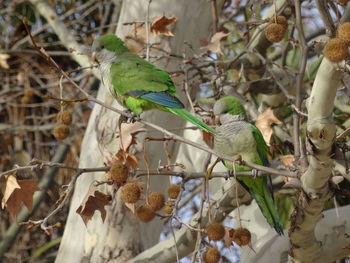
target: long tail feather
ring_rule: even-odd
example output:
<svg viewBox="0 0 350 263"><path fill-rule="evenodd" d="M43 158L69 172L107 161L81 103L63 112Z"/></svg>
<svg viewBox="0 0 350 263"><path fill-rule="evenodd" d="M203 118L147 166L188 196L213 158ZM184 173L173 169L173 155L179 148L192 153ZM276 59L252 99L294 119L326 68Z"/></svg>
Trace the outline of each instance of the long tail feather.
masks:
<svg viewBox="0 0 350 263"><path fill-rule="evenodd" d="M258 194L251 192L252 195L256 201L262 213L267 220L270 225L274 228L279 235L283 235L283 227L281 223L277 209L271 193L269 191L265 185L264 187L264 191L263 195Z"/></svg>
<svg viewBox="0 0 350 263"><path fill-rule="evenodd" d="M217 133L215 129L212 128L200 120L185 109L172 108L168 108L169 111L181 117L195 125L205 131L213 134Z"/></svg>
<svg viewBox="0 0 350 263"><path fill-rule="evenodd" d="M256 201L262 213L266 219L269 224L274 228L279 235L283 235L283 227L280 220L276 205L275 204L272 193L267 186L267 178L256 178L256 179L244 177L238 177L238 180L243 187L247 190Z"/></svg>

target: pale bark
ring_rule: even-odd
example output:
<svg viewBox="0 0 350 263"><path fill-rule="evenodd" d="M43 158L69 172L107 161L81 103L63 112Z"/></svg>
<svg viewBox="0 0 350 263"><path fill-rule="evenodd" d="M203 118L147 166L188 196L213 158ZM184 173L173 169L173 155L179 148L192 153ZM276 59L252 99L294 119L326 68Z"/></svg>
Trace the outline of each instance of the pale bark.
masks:
<svg viewBox="0 0 350 263"><path fill-rule="evenodd" d="M323 209L325 201L329 199L331 195L329 188L328 181L331 175L333 166L333 161L331 157L336 128L333 122L333 116L334 101L337 89L341 84L341 72L338 65L330 62L325 58L321 64L317 74L309 100L308 108L307 136L309 144L309 155L308 157L309 165L306 171L301 178L302 187L305 194L301 194L295 211L292 217L292 224L290 232L291 249L289 262L313 262L319 259L319 255L324 245L319 243L316 238L314 232L316 224L321 218L321 213ZM333 260L337 259L335 254Z"/></svg>
<svg viewBox="0 0 350 263"><path fill-rule="evenodd" d="M140 224L119 199L114 198L113 205L107 209L107 217L104 224L101 220L99 213L95 214L91 221L85 226L81 218L75 212L84 197L89 186L93 180L103 178L101 174L91 174L78 178L64 234L56 262L122 262L136 255L142 250L155 244L158 240L162 225L158 218L149 224ZM175 37L171 38L167 37L161 39L162 47L173 53L182 54L184 41L190 43L195 50L199 50L199 40L208 38L211 31L210 3L206 0L196 1L179 1L160 0L152 2L149 17L153 17L165 14L178 16L174 31ZM79 165L83 167L96 167L102 165L101 145L114 154L118 149L117 141L113 138L118 116L114 113L95 105L82 145L82 152ZM117 35L123 37L131 29L122 25L123 22L144 21L147 15L147 1L139 0L124 1L120 17ZM144 113L143 118L168 129L181 127L185 122L178 117L155 111ZM161 143L147 143L147 155L151 170L157 168L159 159L165 164L165 154L161 151L162 147ZM152 190L164 191L169 181L167 177L160 176L152 180L151 185ZM166 59L161 62L160 66L169 71L176 69L180 61ZM113 100L105 89L100 89L97 97L101 100L112 104ZM144 133L137 139L142 141L145 136L162 137L158 132ZM169 144L169 151L176 158L176 144ZM139 157L142 161L142 152ZM182 102L186 101L182 96Z"/></svg>

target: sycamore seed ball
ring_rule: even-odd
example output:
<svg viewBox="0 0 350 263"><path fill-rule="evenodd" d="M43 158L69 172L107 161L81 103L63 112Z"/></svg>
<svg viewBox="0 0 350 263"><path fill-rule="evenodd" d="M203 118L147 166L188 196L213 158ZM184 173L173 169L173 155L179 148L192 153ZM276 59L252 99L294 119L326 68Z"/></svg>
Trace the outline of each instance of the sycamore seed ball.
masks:
<svg viewBox="0 0 350 263"><path fill-rule="evenodd" d="M24 91L24 96L30 97L34 96L35 93L33 88L26 88Z"/></svg>
<svg viewBox="0 0 350 263"><path fill-rule="evenodd" d="M25 96L21 97L21 101L20 99L21 104L29 104L31 100L31 98L27 96Z"/></svg>
<svg viewBox="0 0 350 263"><path fill-rule="evenodd" d="M167 202L166 200L164 207L163 205L162 211L167 214L171 214L173 211L173 210L175 203L173 200L168 200Z"/></svg>
<svg viewBox="0 0 350 263"><path fill-rule="evenodd" d="M62 111L58 113L56 119L57 117L57 122L60 123L68 125L70 125L72 121L72 114L68 111Z"/></svg>
<svg viewBox="0 0 350 263"><path fill-rule="evenodd" d="M348 0L338 0L338 3L343 6L348 5L346 4L350 1Z"/></svg>
<svg viewBox="0 0 350 263"><path fill-rule="evenodd" d="M348 56L348 48L345 42L343 40L336 38L329 40L325 47L323 51L325 57L330 61L336 63L341 61L347 58Z"/></svg>
<svg viewBox="0 0 350 263"><path fill-rule="evenodd" d="M217 248L209 248L204 255L204 261L207 263L218 263L220 261L221 255Z"/></svg>
<svg viewBox="0 0 350 263"><path fill-rule="evenodd" d="M271 42L279 42L283 39L285 32L285 27L280 24L274 23L270 23L265 29L265 35L267 39Z"/></svg>
<svg viewBox="0 0 350 263"><path fill-rule="evenodd" d="M168 189L168 194L169 198L176 199L178 197L180 190L180 186L175 184L173 184L169 186Z"/></svg>
<svg viewBox="0 0 350 263"><path fill-rule="evenodd" d="M148 197L148 202L152 209L156 211L162 209L165 203L165 199L163 194L158 192L152 192Z"/></svg>
<svg viewBox="0 0 350 263"><path fill-rule="evenodd" d="M232 238L235 243L240 246L248 245L250 243L251 239L251 234L249 230L245 228L238 228L240 229L236 229L233 235L233 238Z"/></svg>
<svg viewBox="0 0 350 263"><path fill-rule="evenodd" d="M136 214L139 220L144 222L148 222L152 220L155 216L155 215L154 211L151 206L147 204L144 204L140 206L136 209Z"/></svg>
<svg viewBox="0 0 350 263"><path fill-rule="evenodd" d="M54 137L59 140L62 140L68 137L70 133L70 131L69 126L68 126L64 124L60 124L58 125L54 128L53 133Z"/></svg>
<svg viewBox="0 0 350 263"><path fill-rule="evenodd" d="M337 30L337 38L338 38L345 41L348 46L350 46L350 22L347 22L340 25L339 26Z"/></svg>
<svg viewBox="0 0 350 263"><path fill-rule="evenodd" d="M135 203L140 199L141 193L140 187L136 184L138 183L126 183L122 188L121 199L126 203Z"/></svg>
<svg viewBox="0 0 350 263"><path fill-rule="evenodd" d="M276 23L283 26L284 30L286 31L288 28L288 24L287 20L285 16L278 16L276 17L274 16L270 18L270 24Z"/></svg>
<svg viewBox="0 0 350 263"><path fill-rule="evenodd" d="M111 166L109 172L112 180L113 180L118 184L120 185L125 183L126 182L129 175L129 172L127 166L122 163L118 162L114 162Z"/></svg>
<svg viewBox="0 0 350 263"><path fill-rule="evenodd" d="M212 223L214 224L210 224L207 228L207 234L209 239L215 241L221 240L224 236L225 234L225 230L224 226L220 223Z"/></svg>

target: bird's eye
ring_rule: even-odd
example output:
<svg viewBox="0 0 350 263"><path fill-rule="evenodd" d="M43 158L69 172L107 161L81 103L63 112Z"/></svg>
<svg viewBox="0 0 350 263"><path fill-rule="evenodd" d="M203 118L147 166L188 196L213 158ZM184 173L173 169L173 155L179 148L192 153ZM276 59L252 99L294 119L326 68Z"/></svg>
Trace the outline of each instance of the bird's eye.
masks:
<svg viewBox="0 0 350 263"><path fill-rule="evenodd" d="M106 47L103 45L101 45L100 48L103 49Z"/></svg>

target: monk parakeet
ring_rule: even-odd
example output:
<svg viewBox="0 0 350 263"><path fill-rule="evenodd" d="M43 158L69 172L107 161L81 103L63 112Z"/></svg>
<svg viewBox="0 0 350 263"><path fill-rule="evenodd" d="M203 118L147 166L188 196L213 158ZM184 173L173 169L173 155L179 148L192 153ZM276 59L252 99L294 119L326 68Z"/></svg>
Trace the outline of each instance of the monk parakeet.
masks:
<svg viewBox="0 0 350 263"><path fill-rule="evenodd" d="M158 109L176 114L181 117L207 132L215 133L215 130L188 112L184 107L181 101L177 98L176 89L173 82L168 73L160 69L128 50L121 39L114 35L110 34L101 36L94 41L92 47L93 56L97 59L101 67L102 79L108 87L119 103L123 105L137 115L140 115L144 110Z"/></svg>
<svg viewBox="0 0 350 263"><path fill-rule="evenodd" d="M246 121L246 114L243 106L239 99L231 96L226 96L215 102L213 110L214 114L219 118L221 125L216 129L217 133L214 137L214 148L219 153L234 157L239 155L243 160L260 165L268 166L268 161L267 157L268 151L268 147L265 142L263 136L257 127ZM274 201L272 192L267 185L268 181L268 177L261 177L255 178L238 176L237 179L242 185L252 196L256 201L259 206L262 213L265 217L270 225L275 229L278 234L283 234L283 227L280 221L276 206ZM243 171L248 171L252 169L245 166L236 165L233 167L233 162L224 161L224 165L230 170Z"/></svg>

